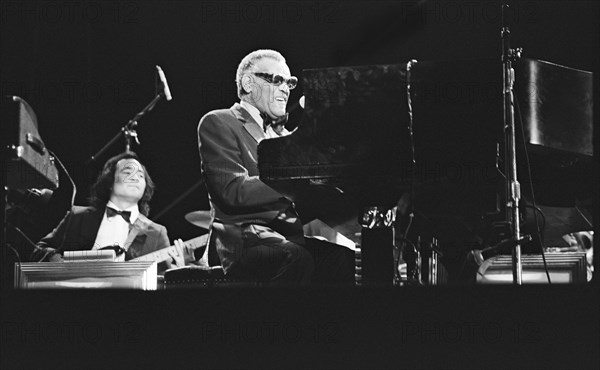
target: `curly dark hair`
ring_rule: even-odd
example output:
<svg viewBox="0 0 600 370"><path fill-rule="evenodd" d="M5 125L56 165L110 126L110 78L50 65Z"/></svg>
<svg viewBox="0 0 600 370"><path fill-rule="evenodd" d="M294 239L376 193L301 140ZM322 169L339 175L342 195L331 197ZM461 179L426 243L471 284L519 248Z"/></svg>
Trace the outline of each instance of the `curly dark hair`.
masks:
<svg viewBox="0 0 600 370"><path fill-rule="evenodd" d="M154 193L155 185L150 176L146 168L141 162L137 154L133 152L125 152L111 158L105 163L103 168L95 183L92 186L91 191L90 202L96 209L102 209L110 199L115 178L117 163L123 159L135 159L141 164L145 174L146 185L143 196L138 203L140 213L145 216L149 216L150 207L149 203Z"/></svg>

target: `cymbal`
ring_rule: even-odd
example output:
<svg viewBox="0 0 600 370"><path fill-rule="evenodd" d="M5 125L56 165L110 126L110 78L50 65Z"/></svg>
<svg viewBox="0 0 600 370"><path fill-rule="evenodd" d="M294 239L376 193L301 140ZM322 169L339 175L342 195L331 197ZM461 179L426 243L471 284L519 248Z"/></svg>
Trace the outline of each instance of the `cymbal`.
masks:
<svg viewBox="0 0 600 370"><path fill-rule="evenodd" d="M212 219L210 213L210 211L206 210L201 210L195 211L185 214L185 219L192 224L201 228L208 230L210 226Z"/></svg>

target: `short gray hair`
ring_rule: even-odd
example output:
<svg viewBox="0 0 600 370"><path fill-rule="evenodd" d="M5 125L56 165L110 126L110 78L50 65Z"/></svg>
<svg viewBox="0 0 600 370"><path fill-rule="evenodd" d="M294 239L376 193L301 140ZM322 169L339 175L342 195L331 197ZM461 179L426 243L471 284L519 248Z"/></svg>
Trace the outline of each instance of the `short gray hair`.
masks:
<svg viewBox="0 0 600 370"><path fill-rule="evenodd" d="M248 92L243 89L242 82L242 78L245 72L249 70L255 65L257 61L263 58L270 58L275 60L281 62L285 63L285 58L278 52L274 50L266 49L259 49L261 50L256 50L250 53L243 58L238 67L236 74L236 84L237 86L238 96L241 100L243 96L249 94Z"/></svg>

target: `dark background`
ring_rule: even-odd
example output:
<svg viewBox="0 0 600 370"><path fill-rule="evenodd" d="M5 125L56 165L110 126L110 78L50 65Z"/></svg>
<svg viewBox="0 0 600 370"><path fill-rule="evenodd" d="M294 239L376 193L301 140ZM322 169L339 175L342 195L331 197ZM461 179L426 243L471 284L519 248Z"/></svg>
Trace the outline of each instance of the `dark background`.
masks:
<svg viewBox="0 0 600 370"><path fill-rule="evenodd" d="M404 63L409 60L432 61L489 58L500 57L500 2L421 1L417 2L365 1L279 2L273 1L225 2L211 1L61 1L39 2L2 1L1 93L22 96L37 113L40 133L47 146L61 158L78 186L77 204L86 204L89 186L96 175L96 169L85 164L86 160L103 146L121 127L153 98L155 90L155 64L160 65L165 72L174 98L171 102L161 101L140 123L138 131L142 146L133 148L141 157L157 185L152 214L156 215L199 180L199 163L196 133L197 121L209 110L231 106L237 99L234 82L237 65L245 54L259 48L277 49L285 56L293 74L300 76L304 68L375 64ZM598 45L598 10L592 1L525 1L512 4L512 45L524 48L526 56L589 71L594 69L594 53ZM171 238L192 238L203 231L184 222L184 213L209 207L205 190L202 185L156 221L167 226ZM121 139L99 162L125 149ZM302 95L301 87L292 92L290 105Z"/></svg>
<svg viewBox="0 0 600 370"><path fill-rule="evenodd" d="M1 1L1 93L21 96L36 110L41 138L65 163L78 185L78 205L86 203L87 189L95 174L84 165L154 94L154 64L162 65L175 100L160 102L138 127L142 146L136 149L158 185L151 216L163 209L199 180L196 128L199 118L211 109L229 107L237 100L234 82L236 66L245 54L260 47L281 50L295 76L306 68L353 65L488 58L500 57L500 1L430 1L408 2L367 1L277 2L113 1L70 1L41 2ZM231 366L322 367L495 368L598 368L598 284L579 286L510 287L460 286L397 289L307 290L240 290L163 291L152 294L129 292L3 291L1 336L3 368L105 368L119 365L124 368L190 368ZM527 56L589 71L598 72L598 7L594 1L511 1L515 16L511 27L513 46L523 47ZM157 221L167 226L171 238L196 236L203 231L185 223L185 212L209 208L205 192L201 186ZM299 325L304 330L301 342L276 340L235 341L239 328L255 322ZM227 337L206 336L206 326L223 325ZM104 336L79 339L77 332L99 328ZM475 330L471 336L456 337L456 326ZM73 328L73 335L52 335L57 328ZM492 338L481 335L481 328L492 328ZM292 93L292 103L302 95L301 87ZM111 155L123 150L122 141L112 149ZM323 329L320 336L312 337L315 326ZM499 338L493 335L498 327L502 330Z"/></svg>

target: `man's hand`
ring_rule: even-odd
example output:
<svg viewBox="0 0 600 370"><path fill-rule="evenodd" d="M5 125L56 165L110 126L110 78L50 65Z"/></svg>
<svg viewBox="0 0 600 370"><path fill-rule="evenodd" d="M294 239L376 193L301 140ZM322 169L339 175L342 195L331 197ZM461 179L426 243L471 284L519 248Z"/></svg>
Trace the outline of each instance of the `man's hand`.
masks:
<svg viewBox="0 0 600 370"><path fill-rule="evenodd" d="M174 241L175 252L169 250L168 253L172 258L174 264L178 267L182 267L189 263L194 261L195 259L193 251L186 245L184 243L182 239L178 239Z"/></svg>
<svg viewBox="0 0 600 370"><path fill-rule="evenodd" d="M45 247L47 248L44 248L44 252L43 256L36 262L64 262L63 256L62 255L57 249L49 247Z"/></svg>
<svg viewBox="0 0 600 370"><path fill-rule="evenodd" d="M55 253L51 253L49 258L48 259L49 262L64 262L63 256L60 253L56 252Z"/></svg>

